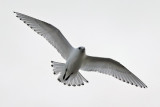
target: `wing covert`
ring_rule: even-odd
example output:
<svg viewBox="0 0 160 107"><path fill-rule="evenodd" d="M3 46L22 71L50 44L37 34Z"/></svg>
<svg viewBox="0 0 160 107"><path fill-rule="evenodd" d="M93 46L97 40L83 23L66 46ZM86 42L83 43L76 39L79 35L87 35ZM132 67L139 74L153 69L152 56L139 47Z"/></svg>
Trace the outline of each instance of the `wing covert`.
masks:
<svg viewBox="0 0 160 107"><path fill-rule="evenodd" d="M61 55L63 58L67 60L67 58L68 58L70 54L73 49L73 48L67 40L60 31L60 30L55 27L52 25L43 21L37 19L23 14L17 12L13 12L16 13L17 16L15 17L17 17L30 27L32 29L36 32L42 36L53 46L54 46Z"/></svg>
<svg viewBox="0 0 160 107"><path fill-rule="evenodd" d="M132 85L138 86L142 88L142 87L145 88L147 87L142 81L131 72L128 69L118 62L112 59L108 58L102 58L98 57L86 56L86 57L81 67L81 70L90 71L98 71L98 72L106 74L111 75L116 78L124 82L130 83Z"/></svg>

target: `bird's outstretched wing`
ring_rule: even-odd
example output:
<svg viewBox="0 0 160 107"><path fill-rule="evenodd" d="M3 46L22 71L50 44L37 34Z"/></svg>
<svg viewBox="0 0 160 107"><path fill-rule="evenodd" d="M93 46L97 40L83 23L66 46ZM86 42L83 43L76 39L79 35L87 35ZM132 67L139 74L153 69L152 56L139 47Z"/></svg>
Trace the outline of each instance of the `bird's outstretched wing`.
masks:
<svg viewBox="0 0 160 107"><path fill-rule="evenodd" d="M63 58L67 60L67 58L68 58L70 54L73 49L73 48L67 40L60 31L60 30L57 29L57 28L50 24L40 20L34 18L17 12L13 12L16 13L17 16L15 17L17 17L29 26L29 27L42 36L52 45L53 45L62 56Z"/></svg>
<svg viewBox="0 0 160 107"><path fill-rule="evenodd" d="M144 87L142 88L147 88L147 86L137 77L121 64L118 62L112 59L108 58L104 58L96 57L86 56L86 57L83 63L82 62L81 70L90 71L98 71L98 72L106 74L111 75L116 78L123 81L124 82L130 83L130 84L141 87L141 88Z"/></svg>

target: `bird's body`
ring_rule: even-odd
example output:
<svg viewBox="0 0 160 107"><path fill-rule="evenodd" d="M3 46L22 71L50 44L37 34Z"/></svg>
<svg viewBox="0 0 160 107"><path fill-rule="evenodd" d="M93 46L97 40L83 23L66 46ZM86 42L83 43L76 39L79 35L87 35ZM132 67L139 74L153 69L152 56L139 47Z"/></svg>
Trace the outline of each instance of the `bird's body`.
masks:
<svg viewBox="0 0 160 107"><path fill-rule="evenodd" d="M129 84L145 88L147 87L143 82L125 67L123 65L116 61L112 59L108 58L94 57L86 55L86 52L84 47L80 47L76 48L72 47L72 46L58 29L50 24L32 17L16 12L15 12L18 18L28 25L29 27L42 36L53 46L54 46L61 55L66 61L66 63L62 63L53 61L51 61L54 73L55 74L60 74L57 80L69 86L71 85L73 86L77 86L84 85L84 82L88 82L81 74L79 71L79 70L90 71L95 71L106 74L111 75L116 78L125 82L129 83Z"/></svg>
<svg viewBox="0 0 160 107"><path fill-rule="evenodd" d="M80 47L76 49L73 49L69 57L66 62L65 66L65 70L60 76L58 79L61 81L66 81L68 77L72 75L73 74L77 74L75 73L79 72L79 70L82 64L82 62L85 56L85 51L81 51L85 48L82 47Z"/></svg>

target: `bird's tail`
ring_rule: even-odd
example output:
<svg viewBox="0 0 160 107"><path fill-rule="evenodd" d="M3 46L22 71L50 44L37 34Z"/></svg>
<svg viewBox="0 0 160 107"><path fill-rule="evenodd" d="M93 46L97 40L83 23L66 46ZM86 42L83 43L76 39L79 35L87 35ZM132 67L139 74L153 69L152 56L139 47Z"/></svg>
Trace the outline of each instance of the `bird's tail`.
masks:
<svg viewBox="0 0 160 107"><path fill-rule="evenodd" d="M65 69L65 65L66 64L62 63L51 61L52 65L51 65L53 68L54 73L53 71L54 74L59 74L60 72L60 75L58 79L59 82L64 83L64 85L73 86L79 86L84 85L84 82L88 82L81 74L80 72L77 72L70 76L67 80L63 80L63 78L62 78L64 74Z"/></svg>
<svg viewBox="0 0 160 107"><path fill-rule="evenodd" d="M64 63L54 62L56 61L51 61L51 65L53 68L53 74L56 74L54 75L61 73L65 70L65 64Z"/></svg>
<svg viewBox="0 0 160 107"><path fill-rule="evenodd" d="M87 83L89 82L82 76L80 72L78 72L72 75L71 76L68 80L64 81L65 80L59 81L63 83L65 84L63 85L74 86L79 86L84 85L84 82L88 82Z"/></svg>

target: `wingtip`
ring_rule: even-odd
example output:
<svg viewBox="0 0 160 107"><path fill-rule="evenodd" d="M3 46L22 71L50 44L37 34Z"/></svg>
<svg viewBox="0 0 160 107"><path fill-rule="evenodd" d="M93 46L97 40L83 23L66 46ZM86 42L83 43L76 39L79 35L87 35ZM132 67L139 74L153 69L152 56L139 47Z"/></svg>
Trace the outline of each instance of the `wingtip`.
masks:
<svg viewBox="0 0 160 107"><path fill-rule="evenodd" d="M88 79L86 82L89 83Z"/></svg>
<svg viewBox="0 0 160 107"><path fill-rule="evenodd" d="M149 88L146 86L138 86L141 88Z"/></svg>
<svg viewBox="0 0 160 107"><path fill-rule="evenodd" d="M13 13L17 14L17 12L13 11Z"/></svg>
<svg viewBox="0 0 160 107"><path fill-rule="evenodd" d="M13 11L13 13L17 14L15 15L21 14L21 13Z"/></svg>
<svg viewBox="0 0 160 107"><path fill-rule="evenodd" d="M146 85L144 88L148 88Z"/></svg>

